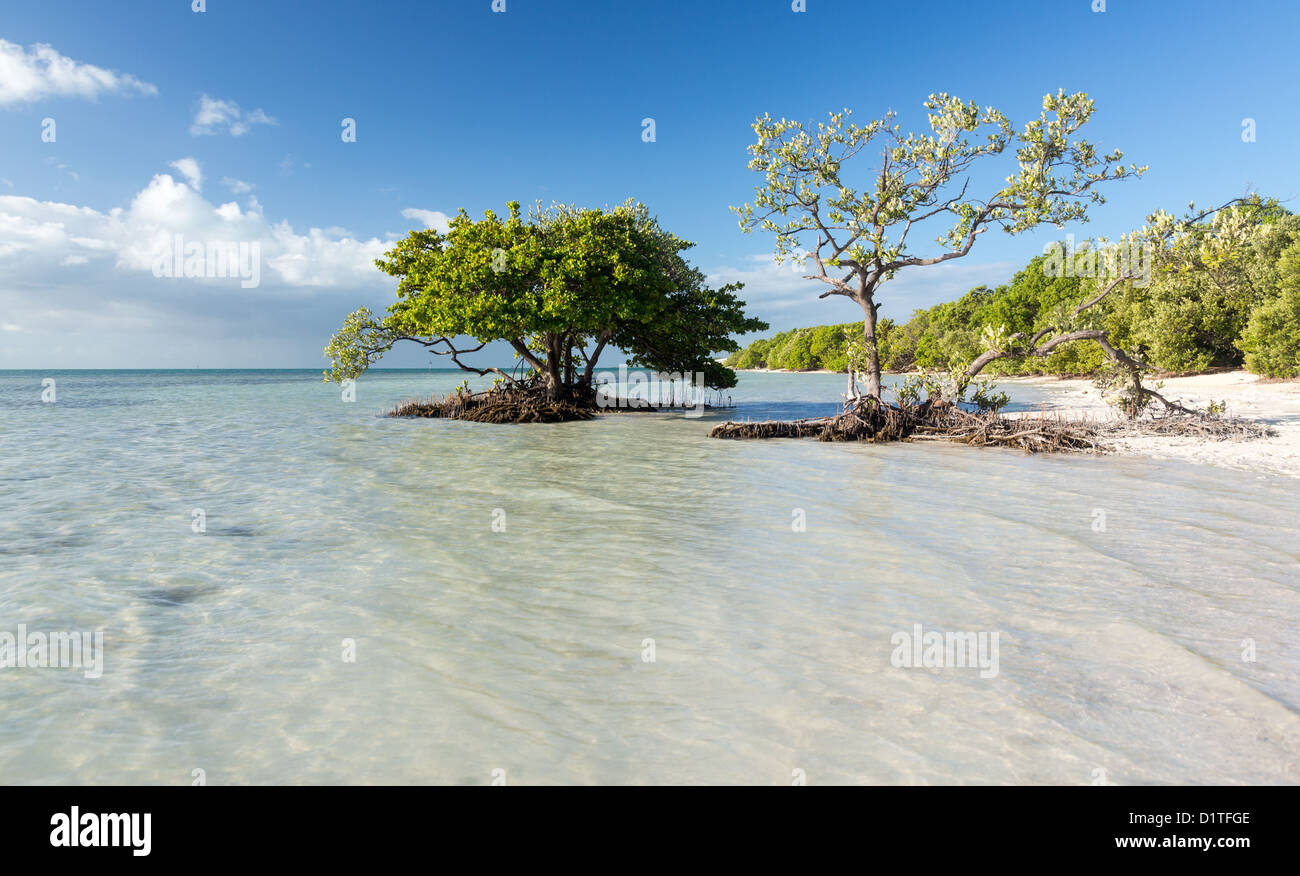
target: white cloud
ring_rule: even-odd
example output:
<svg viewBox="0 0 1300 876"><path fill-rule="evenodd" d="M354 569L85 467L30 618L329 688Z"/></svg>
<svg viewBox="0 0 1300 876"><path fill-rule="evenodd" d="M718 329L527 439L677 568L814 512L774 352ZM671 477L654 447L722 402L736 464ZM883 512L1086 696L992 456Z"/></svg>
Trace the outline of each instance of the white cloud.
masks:
<svg viewBox="0 0 1300 876"><path fill-rule="evenodd" d="M402 210L402 216L409 219L420 221L426 229L433 229L445 234L449 229L450 217L441 212L414 208L407 208Z"/></svg>
<svg viewBox="0 0 1300 876"><path fill-rule="evenodd" d="M78 62L63 55L48 44L34 44L29 49L0 38L0 107L55 97L77 97L94 100L101 94L116 94L132 92L157 95L157 87L133 76Z"/></svg>
<svg viewBox="0 0 1300 876"><path fill-rule="evenodd" d="M201 191L202 183L202 173L197 160L191 157L185 157L172 162L169 166L177 170L186 180L192 189L197 192Z"/></svg>
<svg viewBox="0 0 1300 876"><path fill-rule="evenodd" d="M360 237L341 228L294 228L287 222L267 221L257 201L213 203L171 173L159 173L126 204L108 210L6 194L0 195L0 310L19 343L0 345L0 368L28 364L80 367L138 362L191 364L200 349L222 361L275 362L310 360L348 312L363 304L379 311L391 300L392 280L372 263L391 247L396 238ZM260 287L243 289L239 279L154 277L156 256L178 236L203 244L256 243L261 252Z"/></svg>
<svg viewBox="0 0 1300 876"><path fill-rule="evenodd" d="M240 194L249 192L254 188L253 184L237 179L230 177L222 177L221 184L234 193Z"/></svg>
<svg viewBox="0 0 1300 876"><path fill-rule="evenodd" d="M248 113L242 110L235 101L214 99L205 93L201 97L189 132L194 136L227 133L237 137L249 132L253 126L258 124L277 125L277 120L268 115L260 108Z"/></svg>
<svg viewBox="0 0 1300 876"><path fill-rule="evenodd" d="M11 190L15 187L12 181L6 178L0 178L0 183L6 186Z"/></svg>

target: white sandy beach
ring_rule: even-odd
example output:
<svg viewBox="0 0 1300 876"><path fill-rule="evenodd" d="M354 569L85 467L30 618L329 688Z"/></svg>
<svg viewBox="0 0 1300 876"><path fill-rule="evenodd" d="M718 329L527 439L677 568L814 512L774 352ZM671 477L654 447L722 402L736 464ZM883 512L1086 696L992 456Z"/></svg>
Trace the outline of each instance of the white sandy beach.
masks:
<svg viewBox="0 0 1300 876"><path fill-rule="evenodd" d="M1151 389L1163 381L1160 391L1166 398L1202 409L1213 402L1227 402L1226 416L1255 420L1277 430L1273 438L1244 441L1206 441L1198 439L1148 436L1116 439L1107 447L1111 452L1181 460L1257 472L1264 476L1300 477L1300 381L1270 381L1243 370L1148 381ZM1123 419L1118 409L1106 403L1089 379L1063 379L1050 377L997 377L995 382L1014 396L1014 387L1032 385L1043 389L1052 400L1044 409L1068 417L1086 417L1100 420ZM741 372L770 373L781 369L736 369ZM788 373L826 374L839 372L809 371Z"/></svg>
<svg viewBox="0 0 1300 876"><path fill-rule="evenodd" d="M1160 391L1167 399L1202 408L1212 402L1227 402L1227 415L1255 420L1273 427L1278 435L1262 440L1209 442L1186 438L1139 437L1120 439L1112 445L1115 452L1181 460L1258 472L1263 476L1274 475L1300 478L1300 381L1261 381L1259 377L1244 371L1228 372L1166 379ZM1048 409L1065 414L1106 418L1119 416L1118 412L1103 401L1098 391L1087 379L1029 378L1000 378L998 382L1007 386L1030 384L1041 386L1059 401Z"/></svg>

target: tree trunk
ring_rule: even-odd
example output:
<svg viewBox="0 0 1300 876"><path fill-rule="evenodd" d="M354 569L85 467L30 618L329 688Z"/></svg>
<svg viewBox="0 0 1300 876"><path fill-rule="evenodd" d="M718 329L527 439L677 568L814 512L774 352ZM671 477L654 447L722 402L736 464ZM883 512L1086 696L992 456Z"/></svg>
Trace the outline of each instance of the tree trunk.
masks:
<svg viewBox="0 0 1300 876"><path fill-rule="evenodd" d="M555 335L548 335L546 339L547 356L546 363L547 398L552 401L560 399L562 395L563 381L561 373L561 358L559 338Z"/></svg>
<svg viewBox="0 0 1300 876"><path fill-rule="evenodd" d="M871 295L858 300L864 311L864 342L867 359L865 372L866 384L866 394L882 402L882 382L876 330L877 324L877 311Z"/></svg>
<svg viewBox="0 0 1300 876"><path fill-rule="evenodd" d="M598 336L597 343L587 362L583 375L582 381L586 386L591 386L594 372L599 357L609 337L609 331L603 331Z"/></svg>

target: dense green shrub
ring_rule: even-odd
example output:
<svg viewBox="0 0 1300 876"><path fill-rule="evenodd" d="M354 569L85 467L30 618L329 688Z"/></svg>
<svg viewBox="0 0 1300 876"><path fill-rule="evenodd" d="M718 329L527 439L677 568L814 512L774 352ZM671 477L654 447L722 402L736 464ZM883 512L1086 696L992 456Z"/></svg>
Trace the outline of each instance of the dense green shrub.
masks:
<svg viewBox="0 0 1300 876"><path fill-rule="evenodd" d="M1273 377L1300 377L1300 243L1295 243L1283 252L1279 264L1279 280L1277 294L1271 297L1252 312L1239 345L1245 353L1246 367L1253 372Z"/></svg>
<svg viewBox="0 0 1300 876"><path fill-rule="evenodd" d="M1149 284L1128 284L1076 317L1074 310L1099 288L1090 278L1054 276L1043 255L1035 258L1002 287L974 289L958 299L915 311L905 324L882 318L877 327L878 350L884 371L944 371L964 366L985 350L984 331L1000 329L1007 336L1022 333L1029 336L1045 326L1106 329L1113 343L1159 369L1176 372L1197 371L1216 366L1245 367L1254 372L1275 376L1300 376L1300 216L1291 215L1270 201L1255 215L1258 226L1248 245L1223 252L1192 247L1190 259L1175 270L1154 273ZM846 370L844 330L862 332L861 322L792 330L754 343L727 362L735 368L764 367L795 370ZM991 375L1081 375L1094 373L1107 362L1101 347L1089 340L1062 345L1045 358L1001 359L987 366ZM1209 235L1210 224L1196 229Z"/></svg>

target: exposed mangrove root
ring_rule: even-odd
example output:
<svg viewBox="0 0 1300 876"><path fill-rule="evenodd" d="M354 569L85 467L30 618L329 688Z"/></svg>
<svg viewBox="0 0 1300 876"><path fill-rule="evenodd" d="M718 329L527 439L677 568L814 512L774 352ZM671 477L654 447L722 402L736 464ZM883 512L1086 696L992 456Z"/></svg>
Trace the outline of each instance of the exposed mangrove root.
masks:
<svg viewBox="0 0 1300 876"><path fill-rule="evenodd" d="M595 403L594 394L576 394L568 398L552 399L538 386L518 384L497 387L478 393L463 391L451 393L441 399L433 397L403 401L384 415L392 417L416 417L453 419L487 423L550 423L592 419L599 411Z"/></svg>
<svg viewBox="0 0 1300 876"><path fill-rule="evenodd" d="M982 447L1015 447L1027 453L1048 452L1104 452L1110 440L1138 435L1182 436L1208 440L1249 440L1274 435L1270 428L1249 421L1198 416L1172 415L1134 420L1072 420L1046 413L1021 417L969 412L944 401L928 401L919 405L901 407L867 399L834 416L785 422L775 421L718 424L710 433L710 437L727 439L812 438L823 441L946 441Z"/></svg>
<svg viewBox="0 0 1300 876"><path fill-rule="evenodd" d="M499 424L534 423L552 423L592 419L601 413L622 413L685 410L680 407L656 407L641 399L609 399L603 404L598 403L596 393L582 384L558 399L549 398L541 382L520 382L499 385L480 393L471 393L466 390L451 393L440 399L434 397L405 400L383 414L389 417L440 418ZM716 409L713 405L704 404L704 410Z"/></svg>
<svg viewBox="0 0 1300 876"><path fill-rule="evenodd" d="M1109 438L1140 437L1180 437L1211 441L1244 441L1275 436L1277 432L1269 426L1247 419L1198 416L1170 416L1124 420L1106 424L1104 435Z"/></svg>

